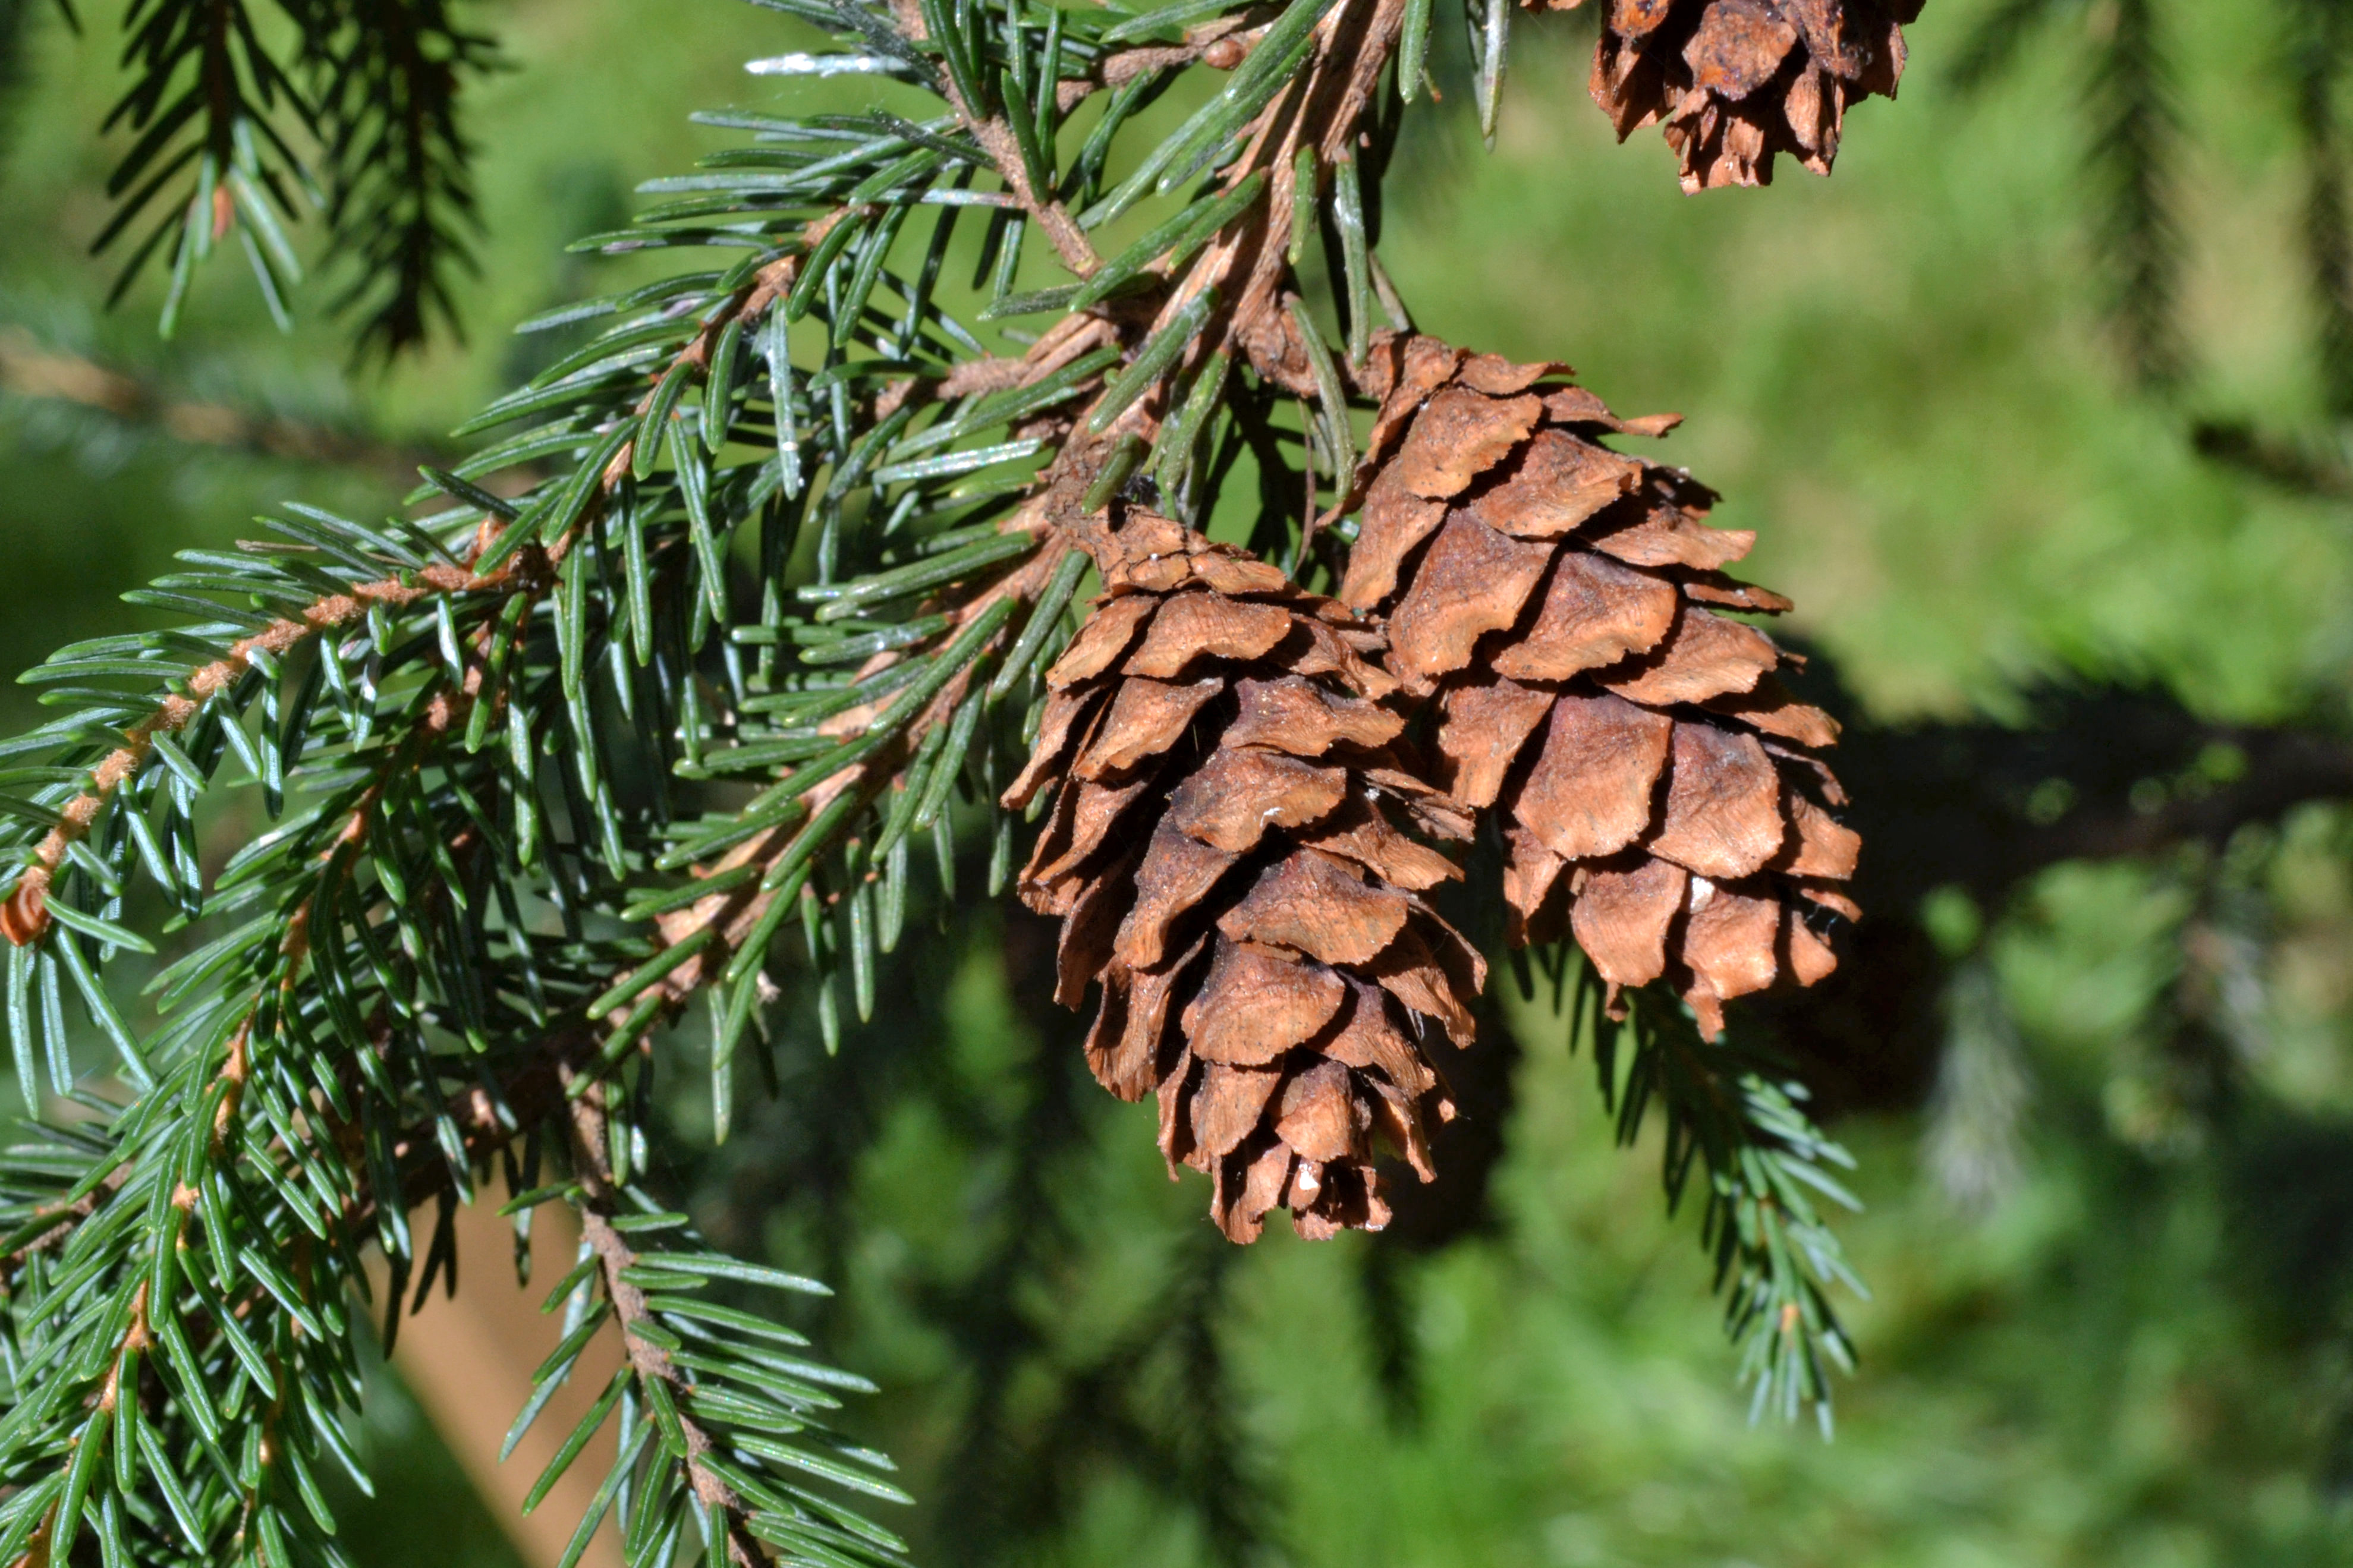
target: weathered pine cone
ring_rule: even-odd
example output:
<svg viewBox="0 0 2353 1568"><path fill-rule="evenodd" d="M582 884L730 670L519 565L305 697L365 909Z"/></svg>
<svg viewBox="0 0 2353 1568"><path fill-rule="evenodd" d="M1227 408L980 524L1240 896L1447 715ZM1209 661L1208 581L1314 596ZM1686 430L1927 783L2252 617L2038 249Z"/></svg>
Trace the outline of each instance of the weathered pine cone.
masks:
<svg viewBox="0 0 2353 1568"><path fill-rule="evenodd" d="M1606 6L1589 89L1623 140L1635 130L1656 121L1679 157L1684 190L1769 184L1777 153L1788 153L1817 174L1830 174L1849 103L1873 93L1894 98L1906 57L1901 25L1915 19L1923 0L1601 0Z"/></svg>
<svg viewBox="0 0 2353 1568"><path fill-rule="evenodd" d="M1377 663L1380 636L1339 605L1293 588L1280 571L1134 510L1094 552L1109 591L1048 676L1050 695L1029 764L1003 796L1017 810L1050 784L1060 789L1018 889L1030 908L1062 918L1058 1000L1075 1007L1098 980L1103 1000L1084 1049L1095 1076L1123 1100L1157 1093L1164 1156L1212 1175L1212 1216L1236 1242L1256 1240L1269 1211L1282 1206L1310 1238L1387 1223L1374 1153L1386 1145L1430 1180L1426 1128L1454 1111L1428 1047L1442 1035L1468 1047L1483 961L1419 895L1459 872L1447 858L1399 829L1394 811L1434 837L1468 837L1469 816L1404 767L1390 749L1404 722L1378 703L1397 684Z"/></svg>
<svg viewBox="0 0 2353 1568"><path fill-rule="evenodd" d="M1367 387L1384 400L1369 442L1361 522L1339 597L1355 609L1387 614L1389 667L1409 694L1436 698L1436 779L1466 808L1502 811L1513 941L1546 942L1571 932L1613 992L1665 978L1683 994L1710 1038L1721 1031L1723 1002L1788 977L1810 985L1836 966L1819 925L1855 908L1836 886L1852 876L1859 839L1830 814L1845 800L1832 773L1809 752L1837 737L1829 716L1791 698L1772 672L1792 658L1759 631L1718 611L1786 611L1788 601L1723 574L1754 538L1701 523L1715 496L1683 473L1608 449L1605 433L1663 434L1674 416L1620 421L1556 364L1518 365L1416 336L1377 341Z"/></svg>

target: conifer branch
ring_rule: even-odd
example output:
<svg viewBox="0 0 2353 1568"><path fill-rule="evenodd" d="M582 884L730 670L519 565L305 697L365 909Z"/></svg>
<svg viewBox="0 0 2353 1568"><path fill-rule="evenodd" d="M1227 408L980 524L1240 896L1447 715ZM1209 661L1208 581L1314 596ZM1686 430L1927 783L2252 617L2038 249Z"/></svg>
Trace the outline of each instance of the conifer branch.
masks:
<svg viewBox="0 0 2353 1568"><path fill-rule="evenodd" d="M457 110L464 82L498 66L493 42L458 25L446 0L139 0L126 11L123 61L134 78L106 122L138 133L108 183L117 208L91 247L100 253L131 243L113 293L118 300L153 262L170 275L161 327L167 337L177 327L196 268L234 237L274 318L290 325L290 292L306 272L290 232L314 209L327 219L330 257L352 260L355 273L335 308L364 307L357 341L361 355L396 354L422 342L435 317L457 324L448 273L471 264L466 238L477 222L470 166L472 151ZM304 144L317 142L316 168Z"/></svg>
<svg viewBox="0 0 2353 1568"><path fill-rule="evenodd" d="M1570 717L1619 702L1659 745L1627 797L1649 811L1670 736L1730 781L1673 854L1739 838L1710 942L1677 938L1675 983L1708 1027L1783 947L1811 979L1829 952L1799 907L1842 910L1852 841L1795 782L1829 722L1756 685L1779 656L1696 606L1787 607L1717 570L1739 552L1697 522L1704 490L1599 444L1672 422L1617 419L1554 365L1517 366L1415 338L1377 259L1378 178L1428 22L1408 0L1319 0L1159 13L762 0L831 33L837 47L758 62L768 74L874 74L931 92L936 115L706 115L752 138L646 190L657 203L591 251L676 250L715 262L546 313L524 331L582 327L576 345L465 427L510 432L410 496L430 514L370 524L292 507L235 553L195 551L138 601L182 624L69 647L26 677L61 713L1 750L0 862L9 1045L37 1113L46 1079L82 1113L0 1157L0 1254L14 1268L0 1347L13 1382L0 1440L1 1562L100 1531L109 1561L257 1551L274 1564L342 1561L310 1458L347 1463L362 1247L390 1261L385 1334L455 1266L454 1208L502 1167L518 1212L559 1200L581 1210L587 1249L548 1301L565 1331L514 1430L526 1430L608 1317L628 1356L534 1489L533 1507L608 1422L618 1444L574 1552L614 1512L632 1563L671 1562L694 1531L729 1563L898 1563L903 1544L834 1494L902 1501L882 1458L829 1435L823 1414L860 1381L787 1352L798 1335L708 1290L822 1287L711 1249L644 1189L664 1029L706 1000L712 1124L730 1134L741 1056L762 1052L787 927L798 924L828 1047L872 1009L925 836L953 897L959 832L986 834L990 883L1065 918L1055 994L1104 997L1088 1062L1123 1095L1157 1094L1167 1160L1211 1173L1224 1233L1248 1241L1280 1207L1309 1236L1385 1218L1374 1139L1432 1177L1424 1122L1453 1110L1427 1051L1472 1044L1484 961L1422 895L1461 873L1445 855L1498 800L1430 777L1403 733L1427 719L1445 756L1460 685L1508 672L1435 664L1402 578L1439 558L1382 531L1487 505L1465 487L1508 456L1535 490L1507 573L1469 573L1480 595L1560 568L1641 600L1617 649L1658 665L1588 694L1586 667L1524 677ZM375 342L395 348L420 333L470 206L449 93L489 57L436 3L351 4L306 12L346 223L374 213ZM1837 1257L1788 1184L1834 1157L1774 1089L1652 1027L1675 1003L1635 998L1631 1073L1718 1178L1707 1233L1735 1280L1734 1327L1772 1405L1816 1399L1843 1343L1821 1298ZM144 888L171 910L153 1029L134 1032L107 987ZM236 761L277 826L209 872L195 849ZM1130 165L1133 116L1187 69L1227 72L1219 90ZM1208 542L1200 527L1245 449L1262 486L1250 551ZM64 1010L69 986L120 1058L118 1099L77 1073ZM975 322L944 303L942 276L965 218L983 220ZM1293 1037L1212 1038L1245 995L1287 998ZM1308 234L1328 236L1339 331L1301 296ZM1788 58L1883 91L1893 75L1814 41ZM1579 898L1643 825L1620 841L1550 868ZM105 1406L147 1334L157 1400ZM1041 236L1070 281L1016 294L1026 246ZM1018 359L983 347L976 321L1041 317ZM1504 46L1499 23L1479 62L1491 117ZM1017 818L1045 811L1036 854L1016 875ZM1098 237L1138 210L1153 226L1115 255ZM1792 1276L1762 1234L1796 1236L1813 1273ZM226 16L212 0L151 0L174 15ZM1104 596L1071 617L1090 570Z"/></svg>
<svg viewBox="0 0 2353 1568"><path fill-rule="evenodd" d="M2147 390L2164 393L2178 384L2186 367L2176 311L2181 249L2175 167L2183 132L2159 0L2115 0L2094 6L2065 0L2000 0L1981 14L1953 67L1957 85L1965 92L1979 92L2018 62L2031 33L2066 9L2084 18L2087 37L2083 84L2086 112L2086 174L2094 190L2094 243L2106 275L2107 311L2132 375Z"/></svg>
<svg viewBox="0 0 2353 1568"><path fill-rule="evenodd" d="M301 273L284 232L310 187L309 174L275 121L281 111L304 132L312 124L311 105L284 64L264 46L246 0L135 0L125 14L124 61L138 76L107 118L108 130L121 122L139 136L111 175L108 189L120 205L91 247L101 254L135 232L168 187L181 189L146 226L120 271L113 296L120 298L153 258L169 268L170 284L161 322L166 337L175 329L195 267L235 233L271 311L285 321L284 291Z"/></svg>
<svg viewBox="0 0 2353 1568"><path fill-rule="evenodd" d="M1016 134L1003 114L983 115L964 100L953 80L942 80L938 88L964 126L987 154L1010 196L1048 237L1066 268L1081 279L1091 278L1101 266L1101 258L1063 204L1033 182ZM921 32L910 34L916 42L923 41ZM1054 102L1060 105L1058 81Z"/></svg>
<svg viewBox="0 0 2353 1568"><path fill-rule="evenodd" d="M2180 126L2173 95L2172 68L2162 35L2156 0L2117 0L2105 11L2104 36L2097 38L2091 73L2093 157L2096 174L2108 189L2101 237L2111 273L2112 304L2133 373L2145 385L2161 390L2175 384L2182 373L2182 353L2174 319L2180 247L2173 167Z"/></svg>
<svg viewBox="0 0 2353 1568"><path fill-rule="evenodd" d="M1853 1211L1861 1205L1830 1172L1853 1168L1854 1159L1814 1127L1803 1110L1804 1087L1767 1077L1771 1065L1736 1047L1704 1043L1686 1018L1641 993L1614 1018L1599 975L1562 949L1545 955L1556 987L1567 968L1576 968L1569 1016L1572 1047L1580 1035L1590 1037L1604 1097L1613 1110L1620 1145L1634 1142L1654 1104L1666 1122L1662 1177L1670 1208L1678 1205L1696 1168L1704 1178L1702 1242L1714 1259L1715 1288L1725 1295L1726 1327L1740 1349L1740 1380L1752 1385L1751 1420L1769 1412L1790 1420L1811 1404L1827 1436L1831 1427L1830 1369L1853 1370L1853 1351L1827 1291L1836 1286L1866 1294L1817 1208L1818 1200Z"/></svg>
<svg viewBox="0 0 2353 1568"><path fill-rule="evenodd" d="M595 1252L603 1274L602 1289L612 1304L631 1372L643 1384L659 1384L674 1401L681 1401L691 1390L674 1370L664 1341L674 1338L659 1328L646 1295L632 1278L642 1267L641 1258L612 1223L621 1213L605 1155L610 1127L592 1089L573 1101L574 1153L582 1190L578 1206L586 1245ZM707 1462L715 1446L710 1432L690 1416L681 1415L675 1423L686 1451L682 1457L699 1509L716 1521L729 1564L754 1568L773 1561L739 1521L749 1511L744 1498Z"/></svg>
<svg viewBox="0 0 2353 1568"><path fill-rule="evenodd" d="M2343 7L2317 0L2288 0L2283 64L2291 84L2295 117L2306 163L2304 240L2313 303L2317 318L2316 359L2328 413L2340 419L2353 416L2353 215L2348 215L2347 188L2348 147L2337 100L2353 55L2353 22Z"/></svg>
<svg viewBox="0 0 2353 1568"><path fill-rule="evenodd" d="M459 102L464 80L501 66L492 38L458 26L449 0L310 0L305 66L313 88L330 187L325 213L332 236L331 255L352 259L358 274L336 300L337 310L362 309L357 353L390 358L425 342L436 315L454 331L459 325L450 273L475 267L465 237L480 226L470 168L473 149L459 121Z"/></svg>
<svg viewBox="0 0 2353 1568"><path fill-rule="evenodd" d="M213 700L229 690L254 668L257 655L281 659L307 640L344 627L364 617L374 605L403 610L430 595L502 590L528 569L545 570L545 561L524 557L485 577L451 564L427 565L414 572L353 585L348 591L316 599L295 617L279 617L262 630L232 644L224 657L189 671L153 710L124 730L125 742L90 768L88 787L58 810L58 822L45 835L0 912L0 934L20 948L37 942L48 932L51 921L46 907L48 884L74 845L85 837L113 795L149 762L156 739L185 730ZM364 821L357 813L349 833L364 832Z"/></svg>

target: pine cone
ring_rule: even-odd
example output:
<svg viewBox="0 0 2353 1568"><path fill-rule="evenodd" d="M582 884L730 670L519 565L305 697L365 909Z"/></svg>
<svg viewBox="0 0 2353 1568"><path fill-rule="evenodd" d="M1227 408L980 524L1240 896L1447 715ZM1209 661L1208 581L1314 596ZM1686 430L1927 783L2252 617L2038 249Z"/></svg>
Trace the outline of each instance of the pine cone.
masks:
<svg viewBox="0 0 2353 1568"><path fill-rule="evenodd" d="M1775 155L1787 151L1817 174L1830 174L1849 102L1874 93L1893 98L1906 58L1901 25L1917 17L1922 0L1603 0L1608 6L1591 74L1590 94L1611 120L1621 142L1636 129L1657 121L1679 156L1684 190L1770 184Z"/></svg>
<svg viewBox="0 0 2353 1568"><path fill-rule="evenodd" d="M1156 517L1134 511L1095 549L1109 592L1048 676L1050 696L1031 759L1003 801L1019 810L1050 782L1060 788L1018 889L1030 908L1062 918L1057 1000L1077 1006L1092 979L1103 992L1085 1055L1099 1081L1129 1101L1157 1092L1163 1155L1213 1176L1212 1216L1235 1242L1256 1240L1270 1209L1288 1208L1301 1235L1316 1238L1388 1222L1373 1154L1386 1143L1431 1180L1425 1127L1455 1112L1425 1046L1442 1034L1467 1047L1484 963L1418 895L1460 872L1447 858L1399 829L1396 811L1433 837L1468 837L1469 816L1405 767L1392 748L1404 721L1377 703L1397 684L1376 662L1381 637L1338 604L1296 590L1282 573Z"/></svg>
<svg viewBox="0 0 2353 1568"><path fill-rule="evenodd" d="M1676 416L1620 421L1556 364L1518 365L1418 337L1377 342L1367 389L1384 398L1360 475L1371 475L1340 598L1354 609L1388 615L1389 667L1409 694L1437 699L1435 776L1466 809L1502 809L1513 942L1549 942L1571 931L1613 991L1669 978L1715 1038L1725 1001L1788 976L1810 985L1837 962L1815 922L1857 910L1835 885L1851 878L1860 840L1830 814L1846 801L1831 773L1808 752L1835 741L1835 722L1791 697L1772 672L1796 658L1724 610L1781 613L1789 602L1723 574L1754 537L1702 524L1714 495L1683 473L1608 449L1605 433L1663 434Z"/></svg>

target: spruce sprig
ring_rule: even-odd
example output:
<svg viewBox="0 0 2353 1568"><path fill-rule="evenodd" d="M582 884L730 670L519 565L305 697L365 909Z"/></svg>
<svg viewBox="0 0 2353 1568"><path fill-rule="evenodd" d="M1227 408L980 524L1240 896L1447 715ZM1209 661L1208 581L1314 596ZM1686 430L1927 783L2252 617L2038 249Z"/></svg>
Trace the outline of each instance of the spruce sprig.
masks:
<svg viewBox="0 0 2353 1568"><path fill-rule="evenodd" d="M58 717L0 749L0 933L7 937L7 1036L34 1117L0 1170L6 1409L0 1432L0 1562L63 1562L86 1532L107 1563L343 1562L318 1475L332 1462L365 1485L341 1415L355 1402L366 1245L388 1259L383 1333L455 1267L454 1208L501 1176L518 1214L559 1200L580 1215L585 1253L548 1300L566 1326L543 1394L607 1319L629 1350L544 1485L608 1422L620 1442L574 1553L609 1508L631 1563L897 1561L901 1544L860 1510L898 1497L881 1459L825 1432L837 1392L859 1388L733 1297L810 1284L712 1251L647 1190L657 1040L702 1005L716 1136L728 1136L743 1056L765 1061L765 968L799 926L828 1047L841 1040L840 992L864 1018L903 925L920 840L952 892L959 829L988 837L993 895L1008 878L1017 824L995 803L1027 741L1107 507L1132 492L1203 525L1244 451L1261 476L1254 545L1304 584L1335 578L1360 490L1358 384L1376 317L1408 325L1377 260L1378 177L1395 128L1404 0L1179 4L1145 14L958 1L758 0L830 39L753 64L769 76L861 75L931 96L933 114L706 115L749 139L648 190L658 203L588 250L680 250L684 269L524 324L583 341L464 428L499 438L409 498L425 514L368 523L290 506L233 552L193 551L136 601L182 624L76 645L28 674ZM1716 1177L1710 1233L1738 1280L1734 1320L1772 1397L1820 1397L1819 1295L1782 1267L1788 1235L1819 1269L1834 1257L1782 1176L1829 1157L1772 1093L1694 1068L1640 1029L1631 1108L1656 1094ZM432 239L466 201L414 197L416 168L398 162L347 208ZM1135 133L1135 113L1197 68L1225 79L1157 141ZM1299 245L1318 229L1332 248L1336 331L1301 298ZM273 824L210 868L204 835L252 803ZM68 994L112 1050L102 1074L77 1061ZM1017 357L983 346L992 321L1051 318ZM462 141L442 121L401 156L462 160ZM351 113L395 59L347 66ZM360 8L325 36L384 51ZM397 297L376 318L388 346L408 331ZM1041 266L1069 280L1017 290Z"/></svg>
<svg viewBox="0 0 2353 1568"><path fill-rule="evenodd" d="M1821 1215L1821 1204L1855 1211L1861 1205L1831 1171L1853 1169L1854 1158L1816 1127L1804 1110L1807 1090L1732 1037L1714 1045L1702 1039L1688 1016L1650 990L1629 994L1615 1018L1598 973L1565 946L1540 954L1556 991L1567 982L1571 1045L1587 1038L1621 1146L1637 1142L1654 1107L1664 1123L1661 1176L1670 1210L1679 1206L1695 1173L1703 1180L1702 1243L1713 1260L1715 1288L1725 1297L1725 1328L1738 1348L1739 1380L1751 1387L1751 1420L1771 1413L1789 1421L1811 1405L1826 1437L1831 1430L1831 1370L1853 1371L1854 1350L1828 1292L1835 1287L1867 1294Z"/></svg>
<svg viewBox="0 0 2353 1568"><path fill-rule="evenodd" d="M123 15L122 62L132 79L104 124L131 136L107 184L116 209L91 246L99 254L128 246L112 294L118 300L153 264L169 278L160 324L167 337L178 327L196 271L217 249L233 245L244 257L264 301L281 327L290 325L290 293L307 271L294 237L306 216L324 217L330 260L349 260L351 274L335 308L360 310L359 352L391 355L421 343L435 314L454 324L450 274L470 264L466 237L477 220L470 171L472 148L459 121L463 85L498 63L492 40L461 22L448 0L134 0Z"/></svg>

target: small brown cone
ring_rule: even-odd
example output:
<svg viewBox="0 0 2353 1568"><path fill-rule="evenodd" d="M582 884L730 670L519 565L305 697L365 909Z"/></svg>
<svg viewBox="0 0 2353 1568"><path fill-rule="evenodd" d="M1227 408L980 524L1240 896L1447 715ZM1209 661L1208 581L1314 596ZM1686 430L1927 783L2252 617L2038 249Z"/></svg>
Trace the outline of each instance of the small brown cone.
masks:
<svg viewBox="0 0 2353 1568"><path fill-rule="evenodd" d="M1467 832L1459 810L1406 770L1390 749L1404 721L1377 702L1397 686L1379 664L1381 636L1338 604L1296 590L1281 573L1155 516L1135 512L1092 545L1109 592L1047 678L1050 693L1033 754L1004 802L1020 810L1050 784L1059 788L1018 889L1030 908L1062 918L1058 998L1073 1006L1100 981L1101 1005L1085 1050L1097 1079L1124 1100L1157 1097L1164 1156L1213 1177L1212 1216L1235 1242L1255 1241L1270 1210L1288 1209L1300 1234L1314 1238L1388 1223L1374 1154L1393 1150L1430 1181L1428 1128L1455 1112L1427 1048L1442 1037L1467 1047L1483 962L1419 895L1458 873L1451 861L1400 828L1400 817L1438 837Z"/></svg>
<svg viewBox="0 0 2353 1568"><path fill-rule="evenodd" d="M1682 992L1711 1038L1722 1029L1724 1002L1786 978L1811 985L1837 963L1819 927L1854 908L1835 886L1851 879L1860 841L1831 815L1845 800L1832 773L1809 752L1835 742L1834 721L1789 697L1774 672L1793 658L1732 612L1781 613L1789 602L1722 574L1753 539L1702 522L1714 496L1682 473L1609 450L1608 433L1662 434L1673 417L1621 421L1554 364L1516 365L1421 338L1377 341L1366 388L1384 399L1368 447L1360 527L1339 596L1354 609L1388 617L1388 665L1408 693L1435 700L1436 777L1466 809L1501 811L1513 940L1545 942L1572 933L1614 992L1665 979Z"/></svg>
<svg viewBox="0 0 2353 1568"><path fill-rule="evenodd" d="M1901 24L1915 19L1923 0L1597 0L1605 10L1590 81L1591 96L1610 118L1621 141L1640 127L1658 121L1679 157L1684 190L1770 184L1775 156L1787 152L1817 174L1831 173L1848 105L1873 93L1893 98L1906 58ZM1556 8L1574 7L1581 0L1551 0Z"/></svg>

